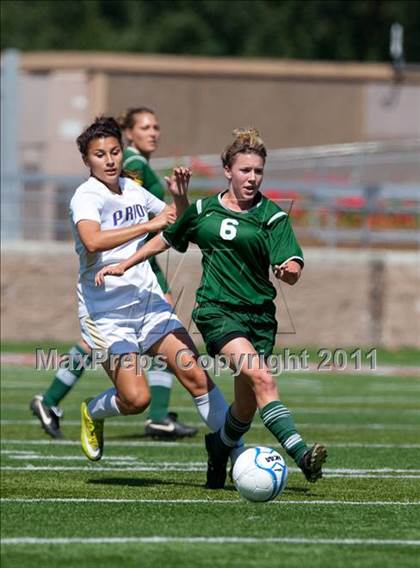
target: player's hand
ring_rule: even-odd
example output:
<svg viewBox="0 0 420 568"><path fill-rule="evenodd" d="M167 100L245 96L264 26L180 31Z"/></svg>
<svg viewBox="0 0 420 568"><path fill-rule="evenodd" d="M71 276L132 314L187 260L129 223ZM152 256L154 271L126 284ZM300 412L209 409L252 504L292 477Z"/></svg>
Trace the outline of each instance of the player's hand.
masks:
<svg viewBox="0 0 420 568"><path fill-rule="evenodd" d="M110 265L106 266L96 273L95 278L95 286L100 286L104 284L106 275L121 276L125 273L125 266L121 263L116 265Z"/></svg>
<svg viewBox="0 0 420 568"><path fill-rule="evenodd" d="M174 169L172 175L165 177L168 189L173 196L180 197L186 197L188 191L188 187L190 179L192 174L191 169L184 167L178 167Z"/></svg>
<svg viewBox="0 0 420 568"><path fill-rule="evenodd" d="M291 260L281 265L276 265L274 268L274 275L281 280L289 284L290 285L294 285L299 279L301 274L302 268L300 264L293 260Z"/></svg>
<svg viewBox="0 0 420 568"><path fill-rule="evenodd" d="M175 222L177 218L176 213L172 205L167 205L163 211L148 222L150 226L150 232L158 232L164 229L169 225Z"/></svg>

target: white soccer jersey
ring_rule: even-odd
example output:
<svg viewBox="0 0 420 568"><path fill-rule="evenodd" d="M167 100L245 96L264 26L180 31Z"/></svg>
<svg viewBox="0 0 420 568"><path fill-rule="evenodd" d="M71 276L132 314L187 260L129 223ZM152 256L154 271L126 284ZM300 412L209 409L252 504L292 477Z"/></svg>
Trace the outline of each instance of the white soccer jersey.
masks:
<svg viewBox="0 0 420 568"><path fill-rule="evenodd" d="M162 296L162 292L148 261L127 270L122 277L107 276L103 286L96 287L94 281L95 275L103 266L118 263L128 258L144 244L147 234L107 251L95 253L89 253L83 244L76 228L78 222L82 220L92 220L100 223L101 230L117 229L148 221L150 213L157 215L164 209L165 203L154 196L130 178L120 178L121 195L112 193L102 182L91 176L87 181L78 187L70 203L70 213L77 254L79 255L80 266L77 290L79 305L79 317L107 312L128 306L140 301L146 301L152 292Z"/></svg>

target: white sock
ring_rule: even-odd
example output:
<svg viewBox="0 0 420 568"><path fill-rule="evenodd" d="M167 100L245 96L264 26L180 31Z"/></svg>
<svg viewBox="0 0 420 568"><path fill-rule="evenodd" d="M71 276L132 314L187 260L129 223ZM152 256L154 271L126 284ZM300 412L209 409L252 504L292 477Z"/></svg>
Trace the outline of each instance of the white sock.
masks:
<svg viewBox="0 0 420 568"><path fill-rule="evenodd" d="M90 416L94 419L98 419L102 420L109 417L120 415L122 414L116 403L116 390L114 386L106 391L100 394L88 403L88 409Z"/></svg>
<svg viewBox="0 0 420 568"><path fill-rule="evenodd" d="M149 386L159 386L171 389L172 387L173 378L172 374L166 371L157 370L153 370L147 371L147 375Z"/></svg>
<svg viewBox="0 0 420 568"><path fill-rule="evenodd" d="M226 414L228 410L228 406L226 400L217 385L212 390L205 394L197 397L193 397L193 399L201 418L212 431L217 431L223 427L225 420Z"/></svg>
<svg viewBox="0 0 420 568"><path fill-rule="evenodd" d="M208 393L193 397L194 402L201 418L214 433L224 427L226 415L229 407L221 391L216 384ZM243 444L242 439L239 444Z"/></svg>

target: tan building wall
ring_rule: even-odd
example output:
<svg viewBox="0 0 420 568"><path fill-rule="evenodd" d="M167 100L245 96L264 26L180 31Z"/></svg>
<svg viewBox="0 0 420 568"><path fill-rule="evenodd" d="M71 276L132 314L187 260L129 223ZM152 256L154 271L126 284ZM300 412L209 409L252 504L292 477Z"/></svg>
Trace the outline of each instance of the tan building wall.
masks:
<svg viewBox="0 0 420 568"><path fill-rule="evenodd" d="M160 119L163 133L161 145L157 155L164 156L182 154L219 153L228 140L232 129L238 126L252 124L260 129L270 148L297 147L385 139L420 137L420 70L410 70L399 85L395 86L392 68L385 64L343 64L274 60L258 60L96 53L26 53L21 56L23 114L21 133L22 143L27 150L35 137L42 149L43 168L67 173L84 172L74 145L75 132L99 113L120 114L127 106L148 105L156 109ZM49 125L34 132L35 125L42 121ZM34 85L39 91L34 98Z"/></svg>
<svg viewBox="0 0 420 568"><path fill-rule="evenodd" d="M410 346L420 348L420 305L418 293L420 286L420 265L418 253L409 252L353 251L326 249L305 249L306 264L302 279L296 286L278 285L277 310L279 325L278 346L294 345L328 347L383 345L389 347ZM2 251L1 287L2 291L2 340L40 340L73 341L79 336L76 299L77 258L71 245L27 246L25 252L10 248ZM184 255L171 251L169 257L161 256L161 265L168 275L181 319L189 329L195 342L201 345L201 337L191 320L191 313L194 306L195 292L199 284L201 271L199 250L190 247L189 253ZM374 276L373 265L380 266L379 279Z"/></svg>
<svg viewBox="0 0 420 568"><path fill-rule="evenodd" d="M308 81L279 80L264 78L253 80L246 78L222 78L134 77L119 75L111 79L113 87L109 95L109 110L116 115L120 109L135 105L142 101L156 109L161 120L163 133L160 155L219 153L229 140L231 131L236 127L254 125L260 130L268 147L273 148L319 145L363 140L363 105L362 90L359 85L342 83L333 85Z"/></svg>

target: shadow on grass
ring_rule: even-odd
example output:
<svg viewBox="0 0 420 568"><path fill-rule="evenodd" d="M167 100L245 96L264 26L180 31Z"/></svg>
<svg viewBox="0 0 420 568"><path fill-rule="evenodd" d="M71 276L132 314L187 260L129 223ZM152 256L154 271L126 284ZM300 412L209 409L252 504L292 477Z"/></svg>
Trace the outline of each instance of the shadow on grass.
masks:
<svg viewBox="0 0 420 568"><path fill-rule="evenodd" d="M119 440L117 441L135 439L133 440L140 439L147 439L148 437L146 434L142 433L133 433L133 434L113 435L107 435L107 440Z"/></svg>
<svg viewBox="0 0 420 568"><path fill-rule="evenodd" d="M309 487L291 487L289 486L284 490L286 494L287 493L305 494L311 491L311 488Z"/></svg>
<svg viewBox="0 0 420 568"><path fill-rule="evenodd" d="M110 478L102 478L88 479L86 483L97 485L110 485L136 487L151 487L161 485L171 486L192 487L206 489L203 483L198 483L189 482L157 479L135 478L112 477ZM234 485L227 485L223 491L236 492Z"/></svg>
<svg viewBox="0 0 420 568"><path fill-rule="evenodd" d="M157 479L135 478L111 477L112 478L88 479L87 484L100 485L108 485L134 487L144 488L157 486L161 485L168 486L193 487L202 489L208 491L202 483L195 483L180 481L176 481ZM302 487L287 487L285 490L285 494L305 494L310 492L310 488ZM211 491L217 499L221 491L225 492L236 493L235 486L230 484L225 486L224 490Z"/></svg>
<svg viewBox="0 0 420 568"><path fill-rule="evenodd" d="M172 482L158 479L131 478L125 478L114 477L110 478L90 479L86 482L90 484L107 485L129 486L132 487L145 487L159 485L172 485Z"/></svg>
<svg viewBox="0 0 420 568"><path fill-rule="evenodd" d="M180 441L180 438L168 437L158 437L154 438L144 433L132 433L134 434L114 435L107 435L107 440L138 440L161 441L168 442L173 441ZM192 438L182 438L187 442ZM203 445L204 448L204 442Z"/></svg>

